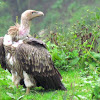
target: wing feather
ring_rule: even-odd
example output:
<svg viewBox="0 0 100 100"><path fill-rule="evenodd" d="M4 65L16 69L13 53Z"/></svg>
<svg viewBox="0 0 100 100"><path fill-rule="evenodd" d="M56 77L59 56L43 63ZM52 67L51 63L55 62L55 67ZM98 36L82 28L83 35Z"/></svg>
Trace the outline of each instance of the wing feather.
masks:
<svg viewBox="0 0 100 100"><path fill-rule="evenodd" d="M39 45L35 46L27 44L23 44L19 45L19 46L16 51L16 56L18 57L16 57L19 61L20 65L24 68L22 69L26 70L29 74L40 75L47 77L45 76L51 76L55 74L58 74L61 78L60 74L54 66L53 62L52 61L51 56L47 50L45 49L47 48L42 47Z"/></svg>
<svg viewBox="0 0 100 100"><path fill-rule="evenodd" d="M37 46L41 46L45 48L46 48L46 44L42 41L32 37L28 37L30 38L24 40L24 43L29 44L34 46L39 45Z"/></svg>
<svg viewBox="0 0 100 100"><path fill-rule="evenodd" d="M6 65L5 56L5 52L3 44L3 37L0 37L0 63L2 67L2 68L6 69L7 68Z"/></svg>
<svg viewBox="0 0 100 100"><path fill-rule="evenodd" d="M16 53L15 55L18 60L20 66L27 74L31 76L30 78L34 78L37 86L41 86L45 89L57 89L66 90L66 89L62 83L61 80L62 77L61 76L57 69L55 68L51 58L51 56L45 47L40 45L41 44L33 45L33 44L31 45L23 43L24 44L20 44L16 49Z"/></svg>

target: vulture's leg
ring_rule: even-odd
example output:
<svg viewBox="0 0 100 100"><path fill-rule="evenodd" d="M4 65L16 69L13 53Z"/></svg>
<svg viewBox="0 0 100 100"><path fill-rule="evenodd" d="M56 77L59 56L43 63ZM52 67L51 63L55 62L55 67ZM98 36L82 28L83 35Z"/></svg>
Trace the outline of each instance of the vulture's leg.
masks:
<svg viewBox="0 0 100 100"><path fill-rule="evenodd" d="M20 82L21 78L17 75L16 77L15 84L18 89L18 86Z"/></svg>
<svg viewBox="0 0 100 100"><path fill-rule="evenodd" d="M12 71L11 70L12 76L12 81L18 89L18 86L20 82L21 78L20 77L17 73L18 72Z"/></svg>
<svg viewBox="0 0 100 100"><path fill-rule="evenodd" d="M12 77L12 81L14 84L15 81L16 75L11 69Z"/></svg>
<svg viewBox="0 0 100 100"><path fill-rule="evenodd" d="M29 94L30 92L30 87L27 87L26 90L26 94Z"/></svg>
<svg viewBox="0 0 100 100"><path fill-rule="evenodd" d="M30 75L29 75L24 71L23 70L24 81L26 88L27 86L26 90L26 94L29 94L30 90L31 87L35 87L36 85L34 78Z"/></svg>

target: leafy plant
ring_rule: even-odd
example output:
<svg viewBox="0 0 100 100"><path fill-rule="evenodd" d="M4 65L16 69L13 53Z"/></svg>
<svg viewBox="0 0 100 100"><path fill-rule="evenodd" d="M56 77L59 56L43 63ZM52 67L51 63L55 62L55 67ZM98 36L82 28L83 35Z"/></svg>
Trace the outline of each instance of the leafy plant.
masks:
<svg viewBox="0 0 100 100"><path fill-rule="evenodd" d="M99 80L97 80L95 85L94 88L92 95L92 98L98 100L100 99L100 78L97 79Z"/></svg>
<svg viewBox="0 0 100 100"><path fill-rule="evenodd" d="M52 44L49 42L47 43L48 49L49 51L52 56L52 60L54 61L55 66L61 69L67 69L67 65L68 63L67 59L67 55L63 50L59 50L58 46L54 44ZM62 60L62 58L63 58L63 59Z"/></svg>

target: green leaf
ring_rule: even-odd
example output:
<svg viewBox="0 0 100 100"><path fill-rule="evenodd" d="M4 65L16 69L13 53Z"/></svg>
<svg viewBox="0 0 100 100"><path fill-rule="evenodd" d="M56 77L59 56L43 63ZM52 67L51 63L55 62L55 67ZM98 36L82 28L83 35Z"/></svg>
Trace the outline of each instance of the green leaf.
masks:
<svg viewBox="0 0 100 100"><path fill-rule="evenodd" d="M15 96L11 93L7 92L7 96L8 94L11 98L15 99Z"/></svg>
<svg viewBox="0 0 100 100"><path fill-rule="evenodd" d="M95 58L100 58L100 53L92 52L89 53Z"/></svg>
<svg viewBox="0 0 100 100"><path fill-rule="evenodd" d="M72 62L69 64L73 65L76 65L78 62L80 58L78 57L76 58L70 61Z"/></svg>

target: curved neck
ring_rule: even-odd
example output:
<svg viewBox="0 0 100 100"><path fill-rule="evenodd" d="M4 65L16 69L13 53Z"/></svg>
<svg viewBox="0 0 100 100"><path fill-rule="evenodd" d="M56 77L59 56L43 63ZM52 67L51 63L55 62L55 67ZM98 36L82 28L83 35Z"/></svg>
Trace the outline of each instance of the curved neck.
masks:
<svg viewBox="0 0 100 100"><path fill-rule="evenodd" d="M25 19L21 19L20 28L19 27L20 36L24 37L28 35L30 32L30 27L31 21Z"/></svg>
<svg viewBox="0 0 100 100"><path fill-rule="evenodd" d="M21 19L21 21L20 28L23 29L29 29L30 31L30 27L31 21L25 19Z"/></svg>

